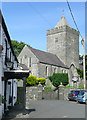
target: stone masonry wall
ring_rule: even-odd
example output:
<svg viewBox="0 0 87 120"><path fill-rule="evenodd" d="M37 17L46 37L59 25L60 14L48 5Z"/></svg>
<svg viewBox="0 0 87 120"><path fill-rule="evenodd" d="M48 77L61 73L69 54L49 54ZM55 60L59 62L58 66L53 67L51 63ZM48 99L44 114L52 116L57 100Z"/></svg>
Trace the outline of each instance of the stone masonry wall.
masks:
<svg viewBox="0 0 87 120"><path fill-rule="evenodd" d="M36 57L31 51L28 46L25 46L22 51L18 57L18 60L20 64L21 62L21 58L22 60L22 64L24 64L29 68L29 72L30 70L32 75L36 75L38 78L38 63L39 61ZM30 67L30 62L29 61L31 57L31 65Z"/></svg>
<svg viewBox="0 0 87 120"><path fill-rule="evenodd" d="M31 100L41 100L42 98L42 87L36 86L38 87L26 87L26 99Z"/></svg>
<svg viewBox="0 0 87 120"><path fill-rule="evenodd" d="M42 98L42 88L44 87L40 86L36 86L38 87L26 87L26 108L29 108L29 101L32 100L41 100ZM24 98L23 93L23 87L18 87L18 94L17 92L18 97L18 101L19 103L23 103L23 96Z"/></svg>
<svg viewBox="0 0 87 120"><path fill-rule="evenodd" d="M79 67L79 32L74 29L67 26L62 26L58 29L54 29L49 31L47 31L47 52L49 52L55 54L56 54L69 68L71 64L75 64L76 67Z"/></svg>

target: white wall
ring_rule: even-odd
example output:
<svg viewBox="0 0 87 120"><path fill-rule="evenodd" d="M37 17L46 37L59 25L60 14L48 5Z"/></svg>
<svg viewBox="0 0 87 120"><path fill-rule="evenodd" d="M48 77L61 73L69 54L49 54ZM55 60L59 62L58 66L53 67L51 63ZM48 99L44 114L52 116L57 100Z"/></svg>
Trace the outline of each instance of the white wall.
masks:
<svg viewBox="0 0 87 120"><path fill-rule="evenodd" d="M5 40L7 40L8 55L9 59L10 57L10 53L11 51L10 45L4 31L3 30L2 28L2 34L1 32L1 28L0 31L0 44L3 45L3 49L4 48L2 52L2 55L0 55L0 95L1 93L4 97L4 81L1 80L2 77L4 77L4 71L7 71L5 70L10 71L10 69L6 67L8 66L5 65L5 60L6 46ZM17 81L15 78L13 81L13 96L15 96L15 98L13 98L13 105L14 105L17 99ZM6 106L8 110L9 102L9 94L10 96L9 92L9 88L8 81L7 83L6 98L7 102ZM13 63L14 61L14 69L17 69L17 61L15 61L15 56L14 58L13 53L11 53L12 54L11 59ZM4 104L3 104L1 105L0 106L0 117L2 117L2 115L4 112ZM8 80L9 81L11 81L11 96L12 94L12 79Z"/></svg>

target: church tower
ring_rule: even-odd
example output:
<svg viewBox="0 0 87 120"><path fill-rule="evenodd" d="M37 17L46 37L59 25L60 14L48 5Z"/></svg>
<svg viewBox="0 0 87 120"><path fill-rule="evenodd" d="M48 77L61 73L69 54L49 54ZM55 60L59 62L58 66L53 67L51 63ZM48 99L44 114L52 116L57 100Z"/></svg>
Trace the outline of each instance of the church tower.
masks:
<svg viewBox="0 0 87 120"><path fill-rule="evenodd" d="M55 54L60 58L63 63L65 63L69 68L72 64L76 67L79 68L79 32L72 28L70 26L66 20L64 16L60 19L60 20L56 25L54 29L48 30L47 31L47 52L49 52Z"/></svg>

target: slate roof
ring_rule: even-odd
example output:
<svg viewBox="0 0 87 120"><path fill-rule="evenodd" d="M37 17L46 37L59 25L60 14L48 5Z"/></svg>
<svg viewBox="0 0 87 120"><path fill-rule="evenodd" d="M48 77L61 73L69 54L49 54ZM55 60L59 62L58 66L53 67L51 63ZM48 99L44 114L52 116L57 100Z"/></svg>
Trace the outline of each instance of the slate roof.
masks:
<svg viewBox="0 0 87 120"><path fill-rule="evenodd" d="M43 63L52 65L65 68L68 68L57 56L51 53L46 52L36 49L29 47L29 48L38 59L39 59L40 63Z"/></svg>
<svg viewBox="0 0 87 120"><path fill-rule="evenodd" d="M27 66L24 64L19 63L18 65L19 69L25 70L29 70Z"/></svg>
<svg viewBox="0 0 87 120"><path fill-rule="evenodd" d="M11 49L16 61L18 62L18 60L14 52L13 47L12 45L10 36L8 32L7 27L5 23L5 21L1 12L1 9L0 12L0 23L1 23L6 36L10 45Z"/></svg>
<svg viewBox="0 0 87 120"><path fill-rule="evenodd" d="M61 27L62 26L66 26L64 25L69 26L70 26L64 16L60 19L60 21L56 24L55 28Z"/></svg>

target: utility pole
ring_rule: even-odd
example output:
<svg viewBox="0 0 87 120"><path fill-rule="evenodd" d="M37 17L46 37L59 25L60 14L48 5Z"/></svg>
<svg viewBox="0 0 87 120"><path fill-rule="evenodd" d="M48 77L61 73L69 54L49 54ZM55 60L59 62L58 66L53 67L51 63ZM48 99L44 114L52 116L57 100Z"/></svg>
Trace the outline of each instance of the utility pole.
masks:
<svg viewBox="0 0 87 120"><path fill-rule="evenodd" d="M84 91L86 88L86 82L85 78L86 80L85 73L85 49L84 38L83 38L81 42L83 46L83 72L84 84Z"/></svg>

